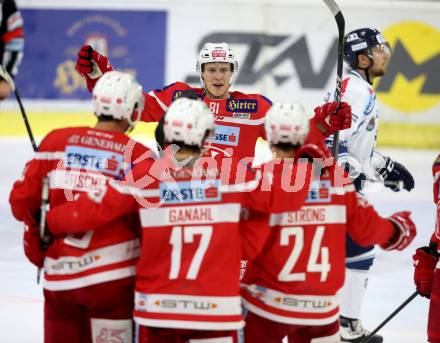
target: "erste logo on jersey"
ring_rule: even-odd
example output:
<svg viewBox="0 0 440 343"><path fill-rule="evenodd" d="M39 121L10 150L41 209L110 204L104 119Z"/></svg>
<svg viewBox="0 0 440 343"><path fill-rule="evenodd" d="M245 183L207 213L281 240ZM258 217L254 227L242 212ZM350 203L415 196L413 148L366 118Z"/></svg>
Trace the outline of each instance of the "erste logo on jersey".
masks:
<svg viewBox="0 0 440 343"><path fill-rule="evenodd" d="M229 126L221 125L216 125L215 130L215 136L214 143L219 144L233 146L237 146L239 141L240 132L240 128L238 127Z"/></svg>
<svg viewBox="0 0 440 343"><path fill-rule="evenodd" d="M312 181L310 187L307 198L305 202L308 203L331 202L331 196L330 189L331 185L330 180L314 180L316 181Z"/></svg>
<svg viewBox="0 0 440 343"><path fill-rule="evenodd" d="M66 146L66 158L64 162L66 168L74 168L90 170L101 171L113 175L118 175L121 169L123 159L123 155L113 152L88 148L77 146Z"/></svg>
<svg viewBox="0 0 440 343"><path fill-rule="evenodd" d="M220 180L198 180L196 181L189 181L170 183L160 183L160 200L167 204L193 203L198 202L202 202L221 201L221 193L219 189Z"/></svg>
<svg viewBox="0 0 440 343"><path fill-rule="evenodd" d="M226 105L227 111L234 112L243 112L256 113L258 110L258 100L254 99L227 99Z"/></svg>

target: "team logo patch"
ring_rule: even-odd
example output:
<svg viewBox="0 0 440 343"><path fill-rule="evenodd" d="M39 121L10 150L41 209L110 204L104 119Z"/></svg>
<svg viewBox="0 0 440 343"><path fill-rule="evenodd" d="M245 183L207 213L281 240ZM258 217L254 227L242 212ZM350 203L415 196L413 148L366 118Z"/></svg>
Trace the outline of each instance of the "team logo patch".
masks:
<svg viewBox="0 0 440 343"><path fill-rule="evenodd" d="M330 202L331 200L330 188L331 184L329 180L315 180L317 181L312 181L307 198L305 202L308 203L313 203Z"/></svg>
<svg viewBox="0 0 440 343"><path fill-rule="evenodd" d="M227 103L226 105L227 111L234 112L247 112L254 113L258 111L258 101L255 99L227 99Z"/></svg>
<svg viewBox="0 0 440 343"><path fill-rule="evenodd" d="M160 198L164 203L171 204L206 202L213 202L221 200L221 193L219 189L219 180L207 180L203 181L192 181L169 183L160 183Z"/></svg>
<svg viewBox="0 0 440 343"><path fill-rule="evenodd" d="M223 145L236 146L238 145L240 133L240 128L238 127L220 125L216 125L215 136L214 143Z"/></svg>
<svg viewBox="0 0 440 343"><path fill-rule="evenodd" d="M65 168L74 168L104 172L113 175L118 175L121 169L123 159L123 155L116 153L107 151L75 146L66 146L66 157L64 162Z"/></svg>
<svg viewBox="0 0 440 343"><path fill-rule="evenodd" d="M370 95L367 102L365 106L364 113L364 115L369 115L372 111L375 106L376 100L376 96L372 90L370 90Z"/></svg>
<svg viewBox="0 0 440 343"><path fill-rule="evenodd" d="M376 120L374 116L369 122L366 128L367 131L371 131L375 128L376 124Z"/></svg>
<svg viewBox="0 0 440 343"><path fill-rule="evenodd" d="M211 54L213 58L226 58L226 51L224 50L213 50Z"/></svg>

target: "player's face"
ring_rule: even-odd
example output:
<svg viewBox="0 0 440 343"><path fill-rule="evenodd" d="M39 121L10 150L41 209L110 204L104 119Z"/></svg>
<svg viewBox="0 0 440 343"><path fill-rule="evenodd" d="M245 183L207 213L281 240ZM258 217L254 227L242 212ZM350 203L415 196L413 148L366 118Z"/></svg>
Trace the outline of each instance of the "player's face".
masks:
<svg viewBox="0 0 440 343"><path fill-rule="evenodd" d="M387 71L387 68L391 53L391 50L388 44L381 44L376 46L372 49L372 53L373 65L370 71L370 73L372 73L374 77L379 77L385 75Z"/></svg>
<svg viewBox="0 0 440 343"><path fill-rule="evenodd" d="M227 93L230 85L232 74L229 63L205 63L204 66L204 70L202 75L207 93L215 98L226 98L228 94Z"/></svg>

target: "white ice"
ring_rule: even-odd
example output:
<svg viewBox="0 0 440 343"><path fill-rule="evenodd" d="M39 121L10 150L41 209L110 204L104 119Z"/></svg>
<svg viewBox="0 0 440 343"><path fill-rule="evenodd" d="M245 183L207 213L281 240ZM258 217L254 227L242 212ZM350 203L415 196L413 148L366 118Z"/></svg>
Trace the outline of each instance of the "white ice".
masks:
<svg viewBox="0 0 440 343"><path fill-rule="evenodd" d="M387 189L369 195L370 200L382 215L387 215L400 210L411 210L418 229L418 235L410 246L403 252L384 252L378 249L376 262L371 274L362 318L367 328L373 329L407 298L414 292L412 261L411 257L416 248L427 244L434 227L435 213L432 197L432 186L431 165L438 153L438 151L386 149L382 151L406 165L415 177L416 187L412 192L394 193ZM4 156L0 171L0 288L0 342L14 343L43 342L43 302L41 286L36 284L36 268L27 261L22 251L22 225L13 219L9 208L8 197L14 180L19 178L25 162L33 156L29 142L24 139L1 139L0 140L0 156ZM426 342L426 331L428 307L428 300L418 296L380 331L386 343L413 343Z"/></svg>

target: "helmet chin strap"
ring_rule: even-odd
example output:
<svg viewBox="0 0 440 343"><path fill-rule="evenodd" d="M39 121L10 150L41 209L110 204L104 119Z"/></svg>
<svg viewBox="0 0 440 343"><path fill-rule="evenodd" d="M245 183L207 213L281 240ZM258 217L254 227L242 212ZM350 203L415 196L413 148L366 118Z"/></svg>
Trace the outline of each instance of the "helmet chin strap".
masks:
<svg viewBox="0 0 440 343"><path fill-rule="evenodd" d="M370 62L368 66L364 68L358 67L360 66L356 67L364 72L366 81L371 85L372 85L372 83L370 79L369 71L370 69L373 65L373 61L371 57L370 56L366 56L368 57Z"/></svg>

